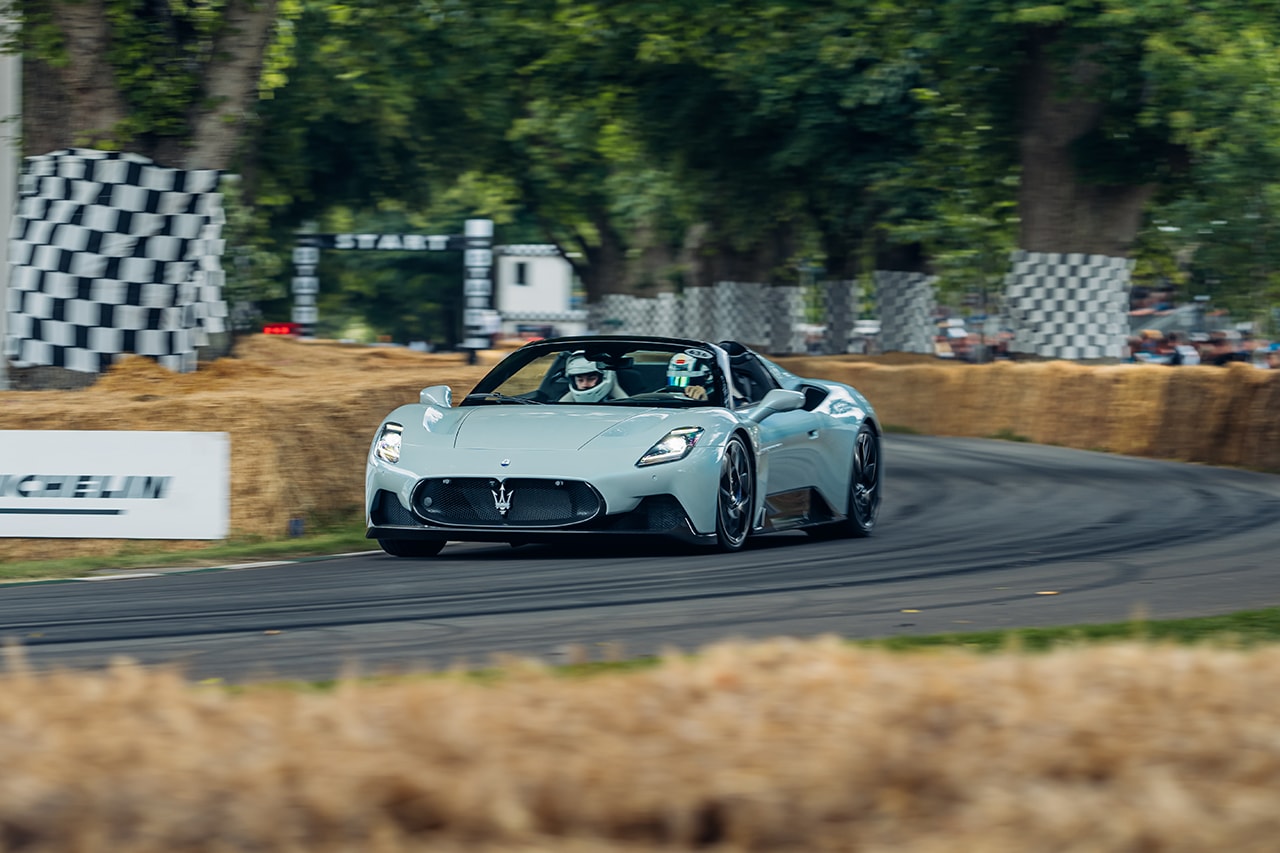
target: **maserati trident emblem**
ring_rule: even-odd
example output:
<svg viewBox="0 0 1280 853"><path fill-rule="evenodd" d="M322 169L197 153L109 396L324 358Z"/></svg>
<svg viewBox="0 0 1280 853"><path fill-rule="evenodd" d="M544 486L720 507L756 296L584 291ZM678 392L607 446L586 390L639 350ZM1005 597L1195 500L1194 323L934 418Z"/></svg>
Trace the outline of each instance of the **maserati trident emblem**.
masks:
<svg viewBox="0 0 1280 853"><path fill-rule="evenodd" d="M510 509L512 499L514 491L507 491L505 487L505 483L499 483L499 491L491 491L495 501L495 507L504 518Z"/></svg>

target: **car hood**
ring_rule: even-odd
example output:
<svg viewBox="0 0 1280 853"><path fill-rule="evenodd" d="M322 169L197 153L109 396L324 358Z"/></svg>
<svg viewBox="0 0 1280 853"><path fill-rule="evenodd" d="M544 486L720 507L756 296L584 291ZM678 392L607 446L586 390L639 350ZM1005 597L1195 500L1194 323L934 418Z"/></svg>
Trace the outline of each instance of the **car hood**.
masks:
<svg viewBox="0 0 1280 853"><path fill-rule="evenodd" d="M456 434L454 446L459 449L562 450L578 450L596 439L643 439L672 416L673 411L662 409L624 409L606 406L574 408L560 406L544 408L520 406L480 406L473 409L462 421Z"/></svg>

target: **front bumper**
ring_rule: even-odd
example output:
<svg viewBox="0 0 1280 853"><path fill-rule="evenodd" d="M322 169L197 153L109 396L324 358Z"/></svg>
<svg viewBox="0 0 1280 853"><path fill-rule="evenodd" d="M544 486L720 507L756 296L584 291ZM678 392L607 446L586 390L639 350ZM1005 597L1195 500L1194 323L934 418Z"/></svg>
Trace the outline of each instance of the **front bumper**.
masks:
<svg viewBox="0 0 1280 853"><path fill-rule="evenodd" d="M611 515L601 513L581 522L557 526L552 528L515 523L462 525L457 524L443 525L423 520L404 505L396 494L387 490L378 490L369 507L367 539L442 539L458 541L505 541L546 542L600 535L657 536L692 542L703 542L714 538L714 534L702 535L696 534L688 515L673 495L652 495L644 498L630 511Z"/></svg>
<svg viewBox="0 0 1280 853"><path fill-rule="evenodd" d="M704 540L714 538L719 464L716 449L699 447L684 460L641 468L620 464L616 453L580 450L570 454L553 451L521 451L519 455L489 450L460 450L395 466L370 457L366 472L366 519L370 538L442 537L462 541L547 540L587 534L654 534ZM532 517L516 511L522 497L537 492L521 484L536 480L584 484L599 503L589 518ZM456 513L435 513L438 504L422 506L422 497L439 495L421 487L424 481L439 482L450 478L471 481L469 495L459 495L461 504L469 504L472 511L466 518ZM495 511L496 503L512 493L516 495L507 514ZM569 500L563 505L577 512L584 504Z"/></svg>

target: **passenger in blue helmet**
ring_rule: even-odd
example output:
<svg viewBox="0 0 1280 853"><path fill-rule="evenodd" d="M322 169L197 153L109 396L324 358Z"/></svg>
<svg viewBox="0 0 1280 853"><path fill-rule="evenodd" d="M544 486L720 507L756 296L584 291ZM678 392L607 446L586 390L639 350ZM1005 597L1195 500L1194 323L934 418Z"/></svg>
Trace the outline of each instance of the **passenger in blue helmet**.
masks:
<svg viewBox="0 0 1280 853"><path fill-rule="evenodd" d="M707 400L707 391L705 384L710 376L710 369L706 363L686 353L681 352L674 355L669 359L667 369L667 391L681 391L692 400Z"/></svg>

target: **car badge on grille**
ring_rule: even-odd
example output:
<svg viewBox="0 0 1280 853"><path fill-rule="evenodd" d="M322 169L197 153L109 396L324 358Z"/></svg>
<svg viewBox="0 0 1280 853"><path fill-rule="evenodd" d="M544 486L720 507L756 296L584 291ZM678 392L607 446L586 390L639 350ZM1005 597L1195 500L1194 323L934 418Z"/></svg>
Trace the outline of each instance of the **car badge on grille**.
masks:
<svg viewBox="0 0 1280 853"><path fill-rule="evenodd" d="M498 491L491 491L495 501L495 507L504 518L510 509L512 499L514 491L507 491L505 487L505 483L500 483Z"/></svg>
<svg viewBox="0 0 1280 853"><path fill-rule="evenodd" d="M500 463L500 467L507 467L511 464L511 460L508 458L504 458Z"/></svg>

